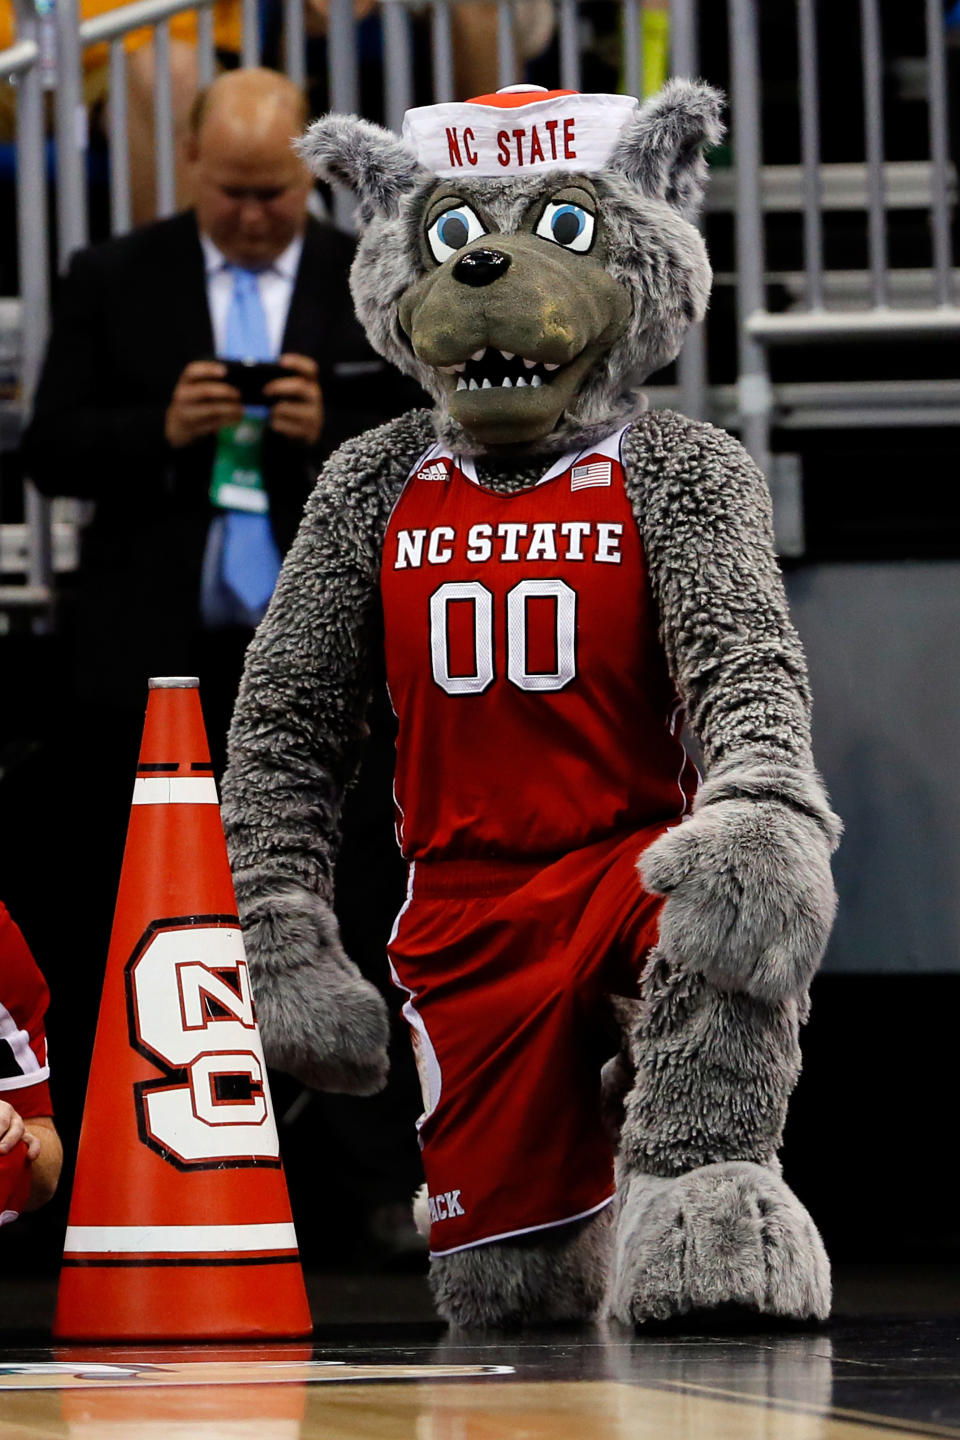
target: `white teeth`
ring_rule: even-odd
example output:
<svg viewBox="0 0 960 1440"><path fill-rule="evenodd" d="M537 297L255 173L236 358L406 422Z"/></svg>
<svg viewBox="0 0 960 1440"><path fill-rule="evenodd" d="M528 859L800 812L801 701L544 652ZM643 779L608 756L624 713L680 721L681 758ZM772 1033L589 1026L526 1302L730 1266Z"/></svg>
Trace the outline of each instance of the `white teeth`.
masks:
<svg viewBox="0 0 960 1440"><path fill-rule="evenodd" d="M515 385L517 388L522 387L526 388L528 383L526 379L521 376L515 381Z"/></svg>
<svg viewBox="0 0 960 1440"><path fill-rule="evenodd" d="M486 389L493 388L492 383L489 378L484 378L482 382L481 389Z"/></svg>
<svg viewBox="0 0 960 1440"><path fill-rule="evenodd" d="M553 371L560 368L559 363L552 363L544 362L544 368L548 371Z"/></svg>
<svg viewBox="0 0 960 1440"><path fill-rule="evenodd" d="M534 375L531 380L530 384L532 388L536 388L542 386L543 382L540 376Z"/></svg>
<svg viewBox="0 0 960 1440"><path fill-rule="evenodd" d="M512 382L509 377L505 377L501 384L501 388L512 388Z"/></svg>
<svg viewBox="0 0 960 1440"><path fill-rule="evenodd" d="M500 352L504 360L508 362L515 358L515 352L506 352L501 350Z"/></svg>
<svg viewBox="0 0 960 1440"><path fill-rule="evenodd" d="M446 374L450 374L454 373L454 367L450 366L439 366L440 372Z"/></svg>
<svg viewBox="0 0 960 1440"><path fill-rule="evenodd" d="M537 363L537 361L526 357L522 357L524 366L528 369L532 369Z"/></svg>
<svg viewBox="0 0 960 1440"><path fill-rule="evenodd" d="M457 373L461 373L465 370L466 362L461 362L450 367L453 371Z"/></svg>
<svg viewBox="0 0 960 1440"><path fill-rule="evenodd" d="M457 382L456 390L459 391L467 389L467 384L465 380L461 376Z"/></svg>
<svg viewBox="0 0 960 1440"><path fill-rule="evenodd" d="M469 383L467 388L472 391L481 389L478 383L475 379L470 379Z"/></svg>
<svg viewBox="0 0 960 1440"><path fill-rule="evenodd" d="M470 358L474 361L480 361L486 353L486 347L483 347L472 354Z"/></svg>

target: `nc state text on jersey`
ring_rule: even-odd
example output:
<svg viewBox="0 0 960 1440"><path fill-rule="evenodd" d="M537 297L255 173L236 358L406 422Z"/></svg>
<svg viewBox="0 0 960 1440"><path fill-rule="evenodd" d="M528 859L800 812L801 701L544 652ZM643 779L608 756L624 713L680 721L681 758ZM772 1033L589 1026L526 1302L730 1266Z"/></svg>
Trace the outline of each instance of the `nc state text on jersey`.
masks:
<svg viewBox="0 0 960 1440"><path fill-rule="evenodd" d="M473 524L465 536L452 526L443 525L430 528L402 529L397 532L397 548L393 566L395 570L450 563L455 557L471 563L558 561L620 564L622 559L620 549L623 527L621 523L578 521L525 523L505 522L495 526L485 523Z"/></svg>

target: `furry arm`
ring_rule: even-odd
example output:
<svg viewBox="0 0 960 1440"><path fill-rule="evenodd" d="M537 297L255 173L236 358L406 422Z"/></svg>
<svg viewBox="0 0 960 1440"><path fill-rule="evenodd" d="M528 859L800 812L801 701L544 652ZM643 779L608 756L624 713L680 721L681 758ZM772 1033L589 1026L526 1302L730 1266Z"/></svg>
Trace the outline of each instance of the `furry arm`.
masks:
<svg viewBox="0 0 960 1440"><path fill-rule="evenodd" d="M704 754L708 777L689 819L646 850L639 864L646 887L670 897L661 917L660 948L667 958L701 973L723 989L742 990L770 1003L804 992L825 949L836 905L829 860L842 829L811 761L809 680L800 641L790 621L773 546L770 499L763 477L743 448L724 432L665 411L642 416L626 438L625 457L631 496L640 525L669 665Z"/></svg>
<svg viewBox="0 0 960 1440"><path fill-rule="evenodd" d="M308 504L267 612L249 648L230 732L228 767L223 780L223 818L267 1061L318 1088L365 1094L381 1089L387 1074L388 1015L383 1000L343 952L333 911L333 879L343 794L357 767L380 632L379 572L381 545L390 511L412 465L430 440L424 412L415 412L345 444L329 461Z"/></svg>

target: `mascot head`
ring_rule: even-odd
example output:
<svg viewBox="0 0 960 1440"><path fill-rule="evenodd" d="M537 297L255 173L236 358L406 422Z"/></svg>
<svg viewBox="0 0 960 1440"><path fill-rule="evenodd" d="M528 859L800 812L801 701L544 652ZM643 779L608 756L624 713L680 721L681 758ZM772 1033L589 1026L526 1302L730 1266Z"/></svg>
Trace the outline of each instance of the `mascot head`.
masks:
<svg viewBox="0 0 960 1440"><path fill-rule="evenodd" d="M503 447L560 451L594 427L610 428L638 409L640 383L678 354L686 329L704 315L712 276L702 239L693 222L702 200L706 171L702 150L721 137L721 95L706 85L677 80L641 107L632 97L552 91L524 85L466 102L421 107L406 113L402 137L354 117L329 115L314 123L300 143L301 152L318 177L346 185L358 197L361 233L351 281L357 311L373 346L434 396L440 437L462 452L500 451Z"/></svg>

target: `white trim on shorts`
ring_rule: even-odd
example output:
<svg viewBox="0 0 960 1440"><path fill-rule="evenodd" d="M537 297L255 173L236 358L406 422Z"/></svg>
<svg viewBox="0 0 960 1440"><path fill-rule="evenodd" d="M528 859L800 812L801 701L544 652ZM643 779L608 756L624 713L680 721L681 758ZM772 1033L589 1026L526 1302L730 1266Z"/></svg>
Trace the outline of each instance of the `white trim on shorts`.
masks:
<svg viewBox="0 0 960 1440"><path fill-rule="evenodd" d="M440 1251L430 1249L430 1258L438 1258L499 1241L574 1222L599 1212L611 1203L615 1197L615 1192L593 1207L574 1215L508 1232L504 1232L448 1249Z"/></svg>

